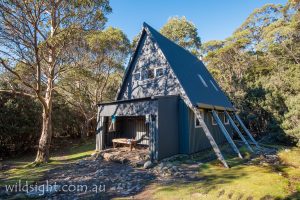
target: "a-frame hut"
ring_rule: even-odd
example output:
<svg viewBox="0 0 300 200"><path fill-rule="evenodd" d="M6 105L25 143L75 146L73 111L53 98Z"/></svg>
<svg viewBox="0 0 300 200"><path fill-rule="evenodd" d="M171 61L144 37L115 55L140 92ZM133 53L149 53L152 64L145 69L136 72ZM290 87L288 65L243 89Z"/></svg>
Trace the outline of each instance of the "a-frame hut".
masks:
<svg viewBox="0 0 300 200"><path fill-rule="evenodd" d="M242 157L232 138L232 134L236 132L252 152L252 149L247 140L257 144L236 113L234 107L202 62L195 56L162 35L150 26L144 23L141 35L135 50L131 58L115 101L99 104L96 143L96 149L99 151L112 146L112 140L116 138L127 138L148 146L151 159L155 161L177 154L191 154L212 147L221 163L228 167L218 146L227 141L238 156ZM236 127L236 122L240 123L240 128ZM245 131L246 139L241 133Z"/></svg>

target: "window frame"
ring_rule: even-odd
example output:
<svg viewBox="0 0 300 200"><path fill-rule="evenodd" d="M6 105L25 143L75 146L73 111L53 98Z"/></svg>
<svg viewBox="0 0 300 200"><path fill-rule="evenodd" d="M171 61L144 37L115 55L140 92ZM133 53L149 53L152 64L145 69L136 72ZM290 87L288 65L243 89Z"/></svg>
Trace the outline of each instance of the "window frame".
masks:
<svg viewBox="0 0 300 200"><path fill-rule="evenodd" d="M146 81L155 79L155 69L153 68L146 68L148 69L141 70L140 82L141 81ZM149 78L149 72L152 71L153 71L153 74L151 78Z"/></svg>
<svg viewBox="0 0 300 200"><path fill-rule="evenodd" d="M199 125L197 125L197 121L199 121L198 119L197 118L195 114L194 116L194 128L202 128L201 124L200 123L200 121L199 123ZM204 114L204 110L200 110L201 117L203 118L203 121L205 116Z"/></svg>
<svg viewBox="0 0 300 200"><path fill-rule="evenodd" d="M141 79L141 72L137 72L133 73L133 81L140 81ZM135 79L135 75L136 75L139 74L139 79Z"/></svg>
<svg viewBox="0 0 300 200"><path fill-rule="evenodd" d="M224 125L228 125L229 124L229 120L225 113L224 114L223 121ZM226 120L227 120L227 121L226 122Z"/></svg>
<svg viewBox="0 0 300 200"><path fill-rule="evenodd" d="M165 68L163 67L158 67L160 68L155 68L155 78L161 77L164 76L165 72ZM158 70L162 69L160 70L162 70L162 74L158 76L157 73Z"/></svg>
<svg viewBox="0 0 300 200"><path fill-rule="evenodd" d="M211 111L211 121L212 119L211 124L214 126L218 125L215 119L214 118L213 114L212 113Z"/></svg>
<svg viewBox="0 0 300 200"><path fill-rule="evenodd" d="M147 79L146 80L150 79L154 79L155 77L155 69L153 68L148 68L147 71ZM151 74L148 72L153 71L152 75L153 76L149 78L149 74Z"/></svg>

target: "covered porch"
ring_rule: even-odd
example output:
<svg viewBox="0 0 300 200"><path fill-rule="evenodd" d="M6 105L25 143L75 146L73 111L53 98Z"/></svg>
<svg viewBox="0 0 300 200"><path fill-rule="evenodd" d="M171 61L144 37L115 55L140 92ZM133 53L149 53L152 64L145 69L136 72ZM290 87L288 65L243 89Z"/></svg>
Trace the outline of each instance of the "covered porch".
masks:
<svg viewBox="0 0 300 200"><path fill-rule="evenodd" d="M100 104L98 108L97 130L96 141L96 151L102 151L111 148L121 148L124 152L124 148L128 148L128 151L138 151L139 149L147 150L149 153L150 160L157 160L157 136L158 132L157 117L158 111L157 100L154 98L139 98L141 99L123 100Z"/></svg>

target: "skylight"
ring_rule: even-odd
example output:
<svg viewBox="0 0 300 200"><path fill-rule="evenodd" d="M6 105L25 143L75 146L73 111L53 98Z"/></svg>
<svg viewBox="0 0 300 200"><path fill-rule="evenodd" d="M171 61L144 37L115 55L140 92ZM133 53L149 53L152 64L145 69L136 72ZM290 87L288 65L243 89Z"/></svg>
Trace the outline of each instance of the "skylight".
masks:
<svg viewBox="0 0 300 200"><path fill-rule="evenodd" d="M202 83L205 87L208 87L207 83L205 81L201 75L199 73L198 76L200 79Z"/></svg>
<svg viewBox="0 0 300 200"><path fill-rule="evenodd" d="M213 86L216 91L220 91L218 89L212 81L211 79L210 82Z"/></svg>

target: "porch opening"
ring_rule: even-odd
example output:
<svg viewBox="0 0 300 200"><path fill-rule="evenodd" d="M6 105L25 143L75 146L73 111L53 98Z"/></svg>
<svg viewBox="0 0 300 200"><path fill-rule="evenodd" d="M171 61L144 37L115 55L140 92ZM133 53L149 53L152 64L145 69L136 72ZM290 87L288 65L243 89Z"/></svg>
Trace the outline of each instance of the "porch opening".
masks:
<svg viewBox="0 0 300 200"><path fill-rule="evenodd" d="M115 123L113 128L112 125L112 119L111 117L107 117L108 119L105 124L104 124L106 128L105 137L105 146L106 148L110 148L114 147L117 148L123 146L128 146L129 149L131 145L131 143L133 144L132 149L133 147L133 150L140 148L149 148L149 123L146 123L146 117L144 116L117 116L115 120Z"/></svg>

